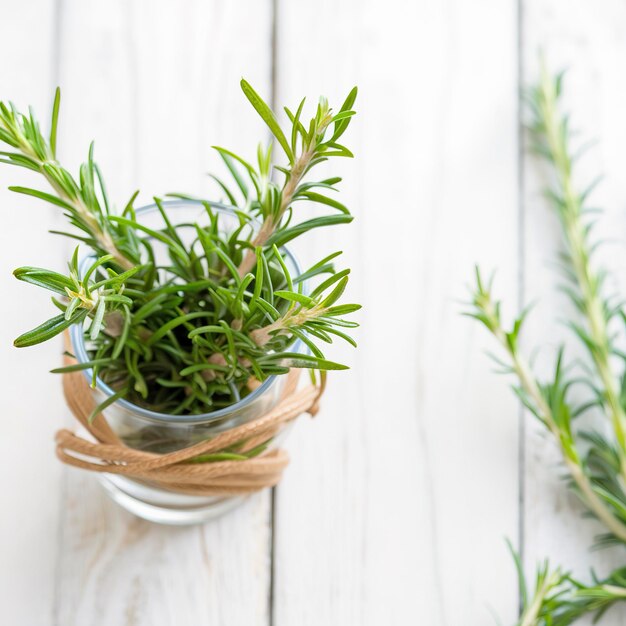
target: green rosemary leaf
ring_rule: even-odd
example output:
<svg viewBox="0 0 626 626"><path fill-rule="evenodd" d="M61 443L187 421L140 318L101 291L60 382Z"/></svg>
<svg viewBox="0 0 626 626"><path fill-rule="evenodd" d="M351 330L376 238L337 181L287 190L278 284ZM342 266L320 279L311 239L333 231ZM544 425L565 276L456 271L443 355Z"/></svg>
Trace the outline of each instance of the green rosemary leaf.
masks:
<svg viewBox="0 0 626 626"><path fill-rule="evenodd" d="M101 358L88 361L81 362L70 365L57 368L50 370L51 373L60 374L70 373L87 369L102 365L110 364L110 358Z"/></svg>
<svg viewBox="0 0 626 626"><path fill-rule="evenodd" d="M328 308L325 312L325 315L330 316L346 315L357 311L361 309L361 305L357 304L346 304L344 305L340 305Z"/></svg>
<svg viewBox="0 0 626 626"><path fill-rule="evenodd" d="M334 267L331 261L341 255L342 251L338 251L326 257L317 263L294 279L294 283L299 283L310 279L321 274L334 272Z"/></svg>
<svg viewBox="0 0 626 626"><path fill-rule="evenodd" d="M179 246L181 250L185 251L185 246L179 235L177 231L173 226L167 215L167 213L164 208L161 199L154 197L154 201L164 222L166 227L165 229L172 241L173 241ZM187 260L189 260L187 255Z"/></svg>
<svg viewBox="0 0 626 626"><path fill-rule="evenodd" d="M272 304L261 298L256 301L258 307L268 314L273 321L277 320L280 317L280 313Z"/></svg>
<svg viewBox="0 0 626 626"><path fill-rule="evenodd" d="M188 259L185 249L166 235L159 231L150 228L138 222L119 216L112 215L109 218L112 222L125 225L141 231L147 234L151 237L163 243L175 254L182 260L185 261Z"/></svg>
<svg viewBox="0 0 626 626"><path fill-rule="evenodd" d="M307 191L300 193L300 195L311 201L326 205L336 209L345 214L350 214L348 208L341 203L333 199L318 193Z"/></svg>
<svg viewBox="0 0 626 626"><path fill-rule="evenodd" d="M339 157L354 158L354 154L347 148L345 146L337 145L331 143L327 145L330 147L335 149L333 150L325 150L323 154L326 157L335 156Z"/></svg>
<svg viewBox="0 0 626 626"><path fill-rule="evenodd" d="M303 233L308 232L316 228L350 223L354 218L350 215L329 215L308 220L287 229L277 231L273 236L268 239L267 244L281 247L296 237Z"/></svg>
<svg viewBox="0 0 626 626"><path fill-rule="evenodd" d="M0 159L0 162L25 168L37 172L39 171L39 166L38 162L34 159L27 156L21 155L16 153L12 153L4 152L0 151L0 155L9 157L5 159Z"/></svg>
<svg viewBox="0 0 626 626"><path fill-rule="evenodd" d="M95 418L100 414L104 412L106 409L117 401L124 398L128 393L128 389L125 388L109 396L102 402L95 407L91 413L88 418L88 422L92 423Z"/></svg>
<svg viewBox="0 0 626 626"><path fill-rule="evenodd" d="M332 306L341 296L344 292L349 280L348 275L344 275L328 296L320 303L320 307L324 308L328 308Z"/></svg>
<svg viewBox="0 0 626 626"><path fill-rule="evenodd" d="M94 163L94 172L95 172L106 213L108 216L110 213L110 208L108 196L103 176L99 167Z"/></svg>
<svg viewBox="0 0 626 626"><path fill-rule="evenodd" d="M292 124L291 147L294 154L297 150L298 135L302 136L305 134L305 130L300 120L306 98L303 98L300 102L295 114L293 116L285 106L285 110L290 118Z"/></svg>
<svg viewBox="0 0 626 626"><path fill-rule="evenodd" d="M96 282L93 284L92 288L96 289L106 287L118 286L127 283L131 277L147 267L145 266L137 266L119 274L110 268L106 268L109 273L109 277ZM95 268L93 264L90 269ZM86 276L82 279L86 281ZM96 266L102 265L100 263Z"/></svg>
<svg viewBox="0 0 626 626"><path fill-rule="evenodd" d="M19 280L47 289L64 296L66 295L66 289L74 289L75 285L70 279L63 275L52 271L34 267L22 267L14 270L13 274Z"/></svg>
<svg viewBox="0 0 626 626"><path fill-rule="evenodd" d="M288 142L273 112L246 80L242 78L240 84L243 92L280 144L288 158L290 163L294 163L294 155Z"/></svg>
<svg viewBox="0 0 626 626"><path fill-rule="evenodd" d="M200 455L186 461L189 463L208 463L212 462L235 461L247 460L249 457L246 455L229 452L219 452L210 454Z"/></svg>
<svg viewBox="0 0 626 626"><path fill-rule="evenodd" d="M62 332L68 328L73 324L82 321L86 315L86 311L80 311L74 316L70 320L66 320L64 315L59 315L54 317L35 328L19 336L14 342L14 346L19 348L31 346L49 340Z"/></svg>
<svg viewBox="0 0 626 626"><path fill-rule="evenodd" d="M301 341L302 341L316 358L323 358L323 354L322 352L312 339L313 336L319 339L320 338L328 343L330 343L325 333L321 333L309 327L308 327L306 333L297 329L292 329L293 334Z"/></svg>
<svg viewBox="0 0 626 626"><path fill-rule="evenodd" d="M342 120L346 119L355 115L356 113L355 111L347 110L345 110L333 116L331 122L336 123Z"/></svg>
<svg viewBox="0 0 626 626"><path fill-rule="evenodd" d="M229 371L229 368L225 366L213 363L200 363L198 364L192 365L185 368L179 372L180 376L184 377L194 373L203 371L208 370L216 371L225 373Z"/></svg>
<svg viewBox="0 0 626 626"><path fill-rule="evenodd" d="M220 259L228 269L231 275L234 279L238 287L240 283L240 279L237 267L225 252L218 247L214 245L213 250Z"/></svg>
<svg viewBox="0 0 626 626"><path fill-rule="evenodd" d="M240 174L230 154L220 150L219 154L241 192L245 200L249 197L249 192L248 187L245 182L243 178ZM233 206L237 203L233 201Z"/></svg>
<svg viewBox="0 0 626 626"><path fill-rule="evenodd" d="M193 312L176 318L163 325L155 332L154 332L146 342L146 345L151 346L174 329L181 325L185 324L190 321L198 318L207 317L207 313L203 312Z"/></svg>
<svg viewBox="0 0 626 626"><path fill-rule="evenodd" d="M285 352L277 355L271 355L258 360L263 362L278 361L282 366L293 368L311 368L323 370L344 370L349 369L348 366L323 359L315 356L296 353Z"/></svg>
<svg viewBox="0 0 626 626"><path fill-rule="evenodd" d="M240 163L247 171L251 178L253 182L257 180L257 174L255 168L249 163L239 156L227 149L217 146L212 147L219 153L223 160L227 163L227 158L231 159ZM257 186L257 194L261 195L260 194L260 190Z"/></svg>
<svg viewBox="0 0 626 626"><path fill-rule="evenodd" d="M351 345L356 348L357 347L357 343L353 338L346 334L332 327L326 327L325 332L336 336L342 339Z"/></svg>
<svg viewBox="0 0 626 626"><path fill-rule="evenodd" d="M313 299L320 295L334 284L350 274L350 269L345 269L333 274L327 279L318 285L310 294Z"/></svg>
<svg viewBox="0 0 626 626"><path fill-rule="evenodd" d="M236 205L237 201L234 195L223 181L219 178L213 174L209 174L209 177L214 180L226 195L226 197L232 205Z"/></svg>
<svg viewBox="0 0 626 626"><path fill-rule="evenodd" d="M133 193L133 194L127 203L122 213L123 217L128 217L134 223L136 220L136 215L134 209L134 203L136 199L139 194L139 189Z"/></svg>
<svg viewBox="0 0 626 626"><path fill-rule="evenodd" d="M16 186L9 186L9 190L13 192L35 197L60 207L71 211L73 207L67 202L51 194L34 189Z"/></svg>
<svg viewBox="0 0 626 626"><path fill-rule="evenodd" d="M62 231L52 230L47 231L52 234L61 235L81 242L82 243L92 247L94 246L94 242L92 238L86 237L82 237L73 233Z"/></svg>
<svg viewBox="0 0 626 626"><path fill-rule="evenodd" d="M109 262L113 260L113 255L106 255L99 258L93 263L91 265L82 277L82 281L84 284L87 295L89 295L89 286L88 282L90 278L98 268Z"/></svg>
<svg viewBox="0 0 626 626"><path fill-rule="evenodd" d="M132 323L132 316L128 305L123 305L124 317L124 321L121 332L115 343L115 346L111 354L111 359L116 360L120 355L124 349L129 335Z"/></svg>
<svg viewBox="0 0 626 626"><path fill-rule="evenodd" d="M299 303L307 307L311 307L315 305L315 301L311 298L300 293L280 290L274 292L274 295L289 301Z"/></svg>
<svg viewBox="0 0 626 626"><path fill-rule="evenodd" d="M102 296L102 300L105 302L123 304L130 306L133 304L133 300L127 297L117 294L111 294L109 295Z"/></svg>
<svg viewBox="0 0 626 626"><path fill-rule="evenodd" d="M349 93L340 110L339 114L350 111L355 103L358 92L357 87L354 87ZM346 131L351 119L340 119L335 124L335 129L332 137L332 141L336 141Z"/></svg>
<svg viewBox="0 0 626 626"><path fill-rule="evenodd" d="M90 337L93 342L98 336L102 327L103 323L104 316L106 309L106 303L104 299L100 298L97 304L95 314L91 323L90 330Z"/></svg>

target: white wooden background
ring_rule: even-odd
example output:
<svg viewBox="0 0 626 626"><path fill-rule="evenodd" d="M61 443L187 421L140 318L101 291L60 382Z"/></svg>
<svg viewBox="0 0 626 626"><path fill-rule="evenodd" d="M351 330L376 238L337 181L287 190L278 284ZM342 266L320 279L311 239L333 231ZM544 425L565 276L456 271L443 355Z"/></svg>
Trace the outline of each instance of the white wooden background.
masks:
<svg viewBox="0 0 626 626"><path fill-rule="evenodd" d="M59 343L21 351L11 348L11 339L50 312L45 295L12 279L11 270L23 263L63 268L69 245L45 232L62 222L56 210L5 191L7 185L33 180L20 170L0 169L0 294L0 385L2 390L0 452L0 623L15 626L286 626L379 625L477 626L515 623L518 599L514 572L503 538L508 537L521 548L528 566L547 556L584 576L591 561L603 572L624 555L586 550L596 526L579 518L579 509L557 478L553 448L521 414L504 380L495 376L483 351L491 345L485 333L459 314L475 261L498 270L498 288L512 312L524 301L543 298L528 331L528 347L542 345L550 358L561 329L545 321L563 310L549 268L559 234L538 193L541 181L535 161L522 156L518 88L536 76L540 47L554 68L570 66L566 97L577 126L600 141L581 171L607 174L595 200L607 209L603 230L622 243L605 254L611 267L623 269L626 220L624 141L626 133L626 3L618 0L384 0L107 0L0 0L0 98L33 105L46 117L55 85L64 89L59 143L62 160L76 167L93 137L112 195L121 204L138 185L145 199L170 191L209 193L206 171L217 164L208 147L217 143L250 153L265 133L238 90L242 74L276 103L293 105L304 93L312 99L322 92L336 103L354 83L360 85L359 114L347 137L358 158L340 168L346 179L343 197L357 215L353 226L312 235L298 249L305 259L342 247L355 272L350 295L364 304L358 352L338 348L332 356L349 361L353 370L335 375L318 419L301 419L289 443L293 461L279 489L253 497L241 509L202 527L171 529L137 520L110 503L90 476L60 466L53 454L53 431L69 422L58 379L46 373L59 362ZM615 611L603 624L626 624Z"/></svg>

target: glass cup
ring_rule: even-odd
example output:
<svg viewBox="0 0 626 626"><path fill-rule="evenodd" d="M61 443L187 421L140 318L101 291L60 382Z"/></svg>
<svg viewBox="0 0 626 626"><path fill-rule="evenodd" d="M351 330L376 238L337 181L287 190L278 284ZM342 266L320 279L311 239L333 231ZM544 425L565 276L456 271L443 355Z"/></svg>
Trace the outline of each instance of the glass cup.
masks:
<svg viewBox="0 0 626 626"><path fill-rule="evenodd" d="M123 443L132 448L145 451L164 453L182 449L257 418L268 412L279 402L286 380L284 376L271 376L248 395L231 406L204 414L186 415L173 415L151 411L122 399L116 401L104 409L103 414L110 427ZM189 495L120 475L103 473L99 475L100 482L110 497L128 511L144 519L163 524L184 525L204 522L230 510L242 502L247 496L222 497ZM190 238L194 222L203 225L208 224L208 217L201 202L177 200L163 203L173 224L188 225ZM80 363L90 360L81 324L76 324L69 330L74 355ZM219 215L220 224L226 231L240 224L233 209L222 204L210 202L212 210ZM162 219L155 204L138 210L137 215L143 224L155 229L163 228ZM115 392L99 378L96 378L96 385L92 392L96 403L100 403ZM294 275L300 274L300 270L296 260L287 250L283 250L288 270ZM82 371L88 383L92 383L92 369ZM83 268L88 267L94 259L88 256L83 262ZM303 346L298 340L292 350L299 351ZM270 447L275 447L280 436L271 441Z"/></svg>

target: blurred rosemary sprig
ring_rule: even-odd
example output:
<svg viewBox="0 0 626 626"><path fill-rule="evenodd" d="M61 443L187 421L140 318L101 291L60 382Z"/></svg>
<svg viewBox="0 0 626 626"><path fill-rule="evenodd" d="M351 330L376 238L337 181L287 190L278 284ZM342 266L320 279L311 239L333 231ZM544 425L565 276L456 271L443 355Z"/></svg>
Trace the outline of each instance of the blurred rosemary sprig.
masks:
<svg viewBox="0 0 626 626"><path fill-rule="evenodd" d="M310 174L314 166L333 157L352 157L352 153L339 142L354 115L355 87L337 112L333 112L325 98L321 98L310 121L303 121L304 99L293 114L288 108L289 128L283 129L271 109L245 80L241 82L243 93L270 129L285 158L285 165L272 166L272 143L258 148L256 165L224 148L217 147L231 182L213 176L235 211L235 227L225 225L223 214L207 201L194 200L204 207L206 225L173 223L166 202L154 198L164 226L150 229L135 213L136 192L119 213L110 204L100 170L94 160L93 144L76 180L57 160L56 142L60 96L56 91L50 134L45 138L33 113L23 114L11 104L0 103L0 140L10 148L0 153L0 161L34 171L49 183L52 193L32 188L11 187L12 191L34 196L61 208L76 232L62 232L93 251L88 269L80 268L76 250L66 275L42 268L24 267L15 271L16 278L54 292L53 302L61 313L17 338L15 346L29 346L50 339L73 324L83 323L91 360L54 371L60 372L90 368L116 391L107 402L122 398L157 411L175 414L201 414L237 402L270 375L286 373L292 367L318 370L342 369L346 366L327 360L318 344L340 339L356 345L349 333L357 324L343 317L359 309L359 305L339 303L348 283L350 270L335 271L334 262L341 252L330 254L299 275L291 275L284 244L316 228L348 223L353 219L346 207L331 196L341 178L313 179ZM298 221L294 203L305 201L324 207L330 212L305 221ZM306 346L308 353L295 348L298 340ZM306 294L305 283L318 283Z"/></svg>
<svg viewBox="0 0 626 626"><path fill-rule="evenodd" d="M592 614L595 623L609 609L616 603L626 600L626 568L620 568L602 580L594 575L591 585L583 583L558 568L551 568L547 561L539 566L535 575L534 586L529 589L518 555L512 551L518 572L521 601L521 614L516 626L567 626L584 616Z"/></svg>
<svg viewBox="0 0 626 626"><path fill-rule="evenodd" d="M513 388L527 408L535 415L557 442L575 489L592 513L602 521L616 539L626 543L626 498L622 494L624 505L620 503L612 492L607 490L602 477L591 472L588 464L578 451L575 432L572 427L572 421L586 409L588 405L574 406L569 394L573 381L567 378L563 362L563 350L559 352L554 369L554 375L549 382L541 383L536 379L527 361L521 354L519 348L519 335L525 315L518 317L509 331L503 328L500 311L500 302L493 300L490 284L485 284L477 268L476 275L476 288L471 315L487 327L507 353L508 363L498 361L504 371L515 374L519 382ZM611 446L601 438L598 445ZM611 472L610 463L605 469Z"/></svg>
<svg viewBox="0 0 626 626"><path fill-rule="evenodd" d="M585 204L593 186L580 190L573 180L574 159L570 143L569 119L558 110L563 75L552 78L543 65L539 84L528 92L528 106L532 118L529 127L533 150L547 161L553 179L546 196L559 219L563 236L564 249L560 256L564 279L563 289L574 305L579 316L568 324L586 352L583 377L573 375L574 365L566 366L563 346L559 350L552 376L546 381L540 382L519 349L519 338L528 311L523 312L508 329L503 325L500 302L492 296L491 280L485 283L478 268L470 315L486 326L504 350L506 358L498 361L504 372L512 373L518 378L514 389L524 404L544 426L559 447L569 478L570 485L592 515L605 526L607 533L597 538L597 544L626 543L626 382L623 353L618 346L623 335L625 317L620 304L606 296L604 287L606 272L598 268L592 256L598 244L590 240L593 223L592 212ZM539 568L533 597L529 598L524 584L522 591L524 610L518 626L561 626L572 623L583 614L595 612L598 619L614 602L626 599L626 568L618 570L603 580L596 579L588 586L546 565ZM596 430L576 429L576 418L592 408L605 418ZM591 398L582 404L573 398L572 390L577 384L591 388Z"/></svg>

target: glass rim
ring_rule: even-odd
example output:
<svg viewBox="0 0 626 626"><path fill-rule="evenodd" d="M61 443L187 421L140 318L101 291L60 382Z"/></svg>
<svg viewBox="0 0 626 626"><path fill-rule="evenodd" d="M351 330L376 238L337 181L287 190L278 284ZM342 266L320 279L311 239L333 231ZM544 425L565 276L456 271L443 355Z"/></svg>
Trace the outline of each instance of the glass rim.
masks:
<svg viewBox="0 0 626 626"><path fill-rule="evenodd" d="M217 421L247 406L271 388L277 379L278 375L270 375L265 381L244 398L227 407L206 413L189 415L176 415L154 411L132 403L122 398L115 401L109 406L120 406L147 419L159 422L174 422L180 424ZM161 201L161 206L202 206L206 203L219 212L236 216L240 210L236 207L230 206L220 202L187 199ZM84 339L82 324L78 323L70 326L70 336L76 359L80 364L89 361ZM116 392L96 375L96 388L101 391L108 397L113 396ZM302 271L295 256L284 246L281 250L293 265L298 274ZM158 210L157 204L150 204L137 209L136 214L146 213ZM93 368L88 368L81 371L90 386L93 379ZM87 254L81 259L80 265L81 270L89 259L93 258L94 254ZM298 337L293 345L296 352L303 342ZM251 218L250 224L258 223L257 219Z"/></svg>

